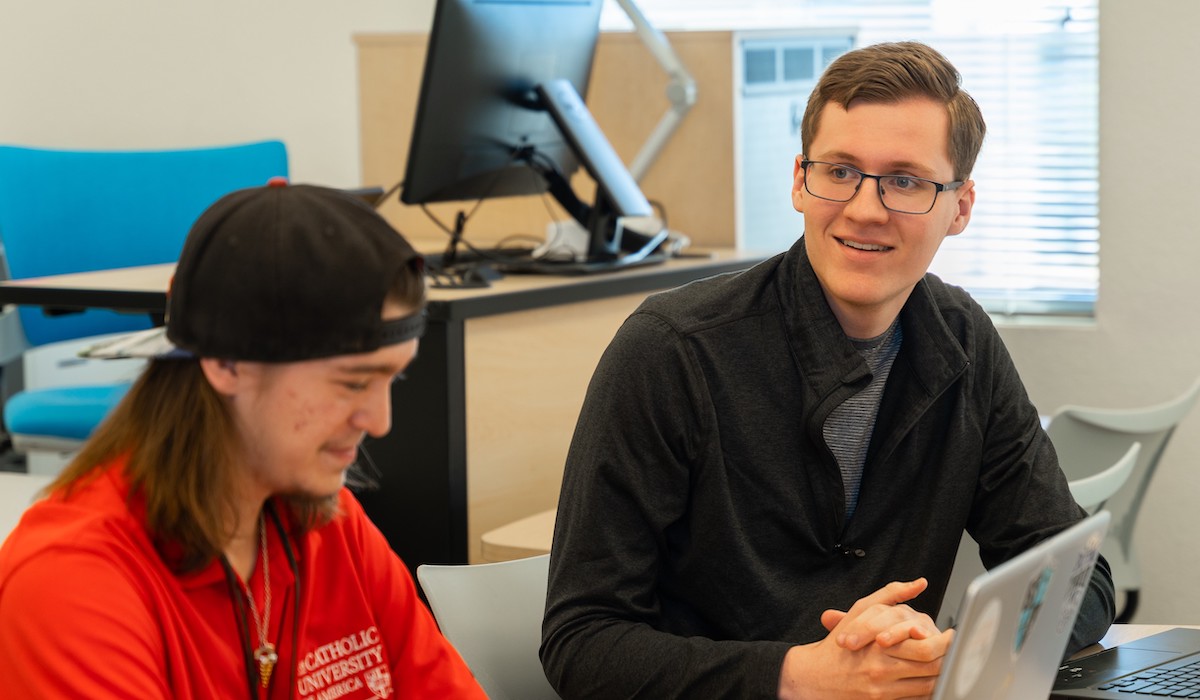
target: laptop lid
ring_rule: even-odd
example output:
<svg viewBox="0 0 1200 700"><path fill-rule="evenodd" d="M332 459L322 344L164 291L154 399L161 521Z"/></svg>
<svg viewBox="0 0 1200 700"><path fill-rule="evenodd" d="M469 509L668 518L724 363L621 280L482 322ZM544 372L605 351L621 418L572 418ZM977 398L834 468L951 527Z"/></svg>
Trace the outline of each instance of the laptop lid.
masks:
<svg viewBox="0 0 1200 700"><path fill-rule="evenodd" d="M1027 700L1047 697L1054 682L1109 523L1110 515L1104 510L1042 542L1013 559L978 576L967 587L960 610L956 636L943 665L933 696L934 700Z"/></svg>

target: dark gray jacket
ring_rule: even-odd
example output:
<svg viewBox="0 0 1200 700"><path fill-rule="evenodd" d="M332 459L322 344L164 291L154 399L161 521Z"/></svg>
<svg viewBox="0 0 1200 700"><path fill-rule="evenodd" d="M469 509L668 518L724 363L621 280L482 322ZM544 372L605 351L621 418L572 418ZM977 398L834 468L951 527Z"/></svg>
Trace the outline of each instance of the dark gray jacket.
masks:
<svg viewBox="0 0 1200 700"><path fill-rule="evenodd" d="M983 562L991 567L1076 522L1085 514L1072 499L1049 440L991 320L965 292L927 274L900 312L904 340L887 383L865 466L857 511L846 521L840 470L821 433L830 411L869 382L868 369L825 302L801 239L790 251L744 272L700 281L650 298L627 320L605 353L591 382L567 460L555 532L541 654L548 676L564 698L775 697L783 657L789 646L825 637L819 614L826 608L844 609L890 581L927 577L930 587L911 605L936 617L964 527L980 543ZM1093 578L1072 643L1077 649L1100 638L1113 619L1113 586L1105 563Z"/></svg>

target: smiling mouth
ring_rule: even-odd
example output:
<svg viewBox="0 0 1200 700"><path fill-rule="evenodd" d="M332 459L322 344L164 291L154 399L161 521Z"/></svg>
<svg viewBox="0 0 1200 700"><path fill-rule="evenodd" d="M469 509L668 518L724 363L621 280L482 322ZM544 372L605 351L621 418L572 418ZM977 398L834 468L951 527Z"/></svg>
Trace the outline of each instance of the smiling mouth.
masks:
<svg viewBox="0 0 1200 700"><path fill-rule="evenodd" d="M837 240L843 245L857 250L877 252L884 252L892 249L891 247L882 245L866 243L862 243L851 241L845 239L837 238Z"/></svg>

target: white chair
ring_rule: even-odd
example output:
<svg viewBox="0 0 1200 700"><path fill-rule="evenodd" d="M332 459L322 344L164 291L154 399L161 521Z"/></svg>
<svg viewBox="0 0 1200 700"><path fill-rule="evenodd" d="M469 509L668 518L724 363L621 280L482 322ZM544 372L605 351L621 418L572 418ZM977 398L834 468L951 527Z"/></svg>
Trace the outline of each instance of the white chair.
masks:
<svg viewBox="0 0 1200 700"><path fill-rule="evenodd" d="M417 577L443 634L455 646L489 697L495 700L557 700L558 696L547 680L538 655L547 586L549 554L510 561L471 565L420 565L417 570Z"/></svg>
<svg viewBox="0 0 1200 700"><path fill-rule="evenodd" d="M52 476L12 472L0 472L0 543L4 540L19 521L23 513L32 503L39 492L51 482Z"/></svg>
<svg viewBox="0 0 1200 700"><path fill-rule="evenodd" d="M1077 503L1090 514L1094 514L1103 508L1109 500L1125 486L1136 465L1140 453L1141 443L1135 442L1115 464L1095 474L1072 480L1068 482L1070 490Z"/></svg>
<svg viewBox="0 0 1200 700"><path fill-rule="evenodd" d="M1064 405L1051 418L1047 430L1058 452L1060 463L1069 480L1080 480L1095 472L1095 465L1110 463L1136 441L1143 447L1126 485L1104 505L1113 517L1102 552L1111 567L1116 588L1124 594L1125 600L1116 622L1129 622L1136 611L1141 584L1141 573L1134 546L1134 529L1148 487L1176 427L1200 399L1200 378L1189 389L1174 399L1160 404L1134 409L1102 409Z"/></svg>
<svg viewBox="0 0 1200 700"><path fill-rule="evenodd" d="M1140 443L1134 443L1114 464L1096 474L1068 482L1072 496L1081 507L1090 514L1097 512L1126 484L1136 464L1140 451ZM979 557L978 544L964 531L937 623L942 630L954 623L958 607L969 583L985 570Z"/></svg>

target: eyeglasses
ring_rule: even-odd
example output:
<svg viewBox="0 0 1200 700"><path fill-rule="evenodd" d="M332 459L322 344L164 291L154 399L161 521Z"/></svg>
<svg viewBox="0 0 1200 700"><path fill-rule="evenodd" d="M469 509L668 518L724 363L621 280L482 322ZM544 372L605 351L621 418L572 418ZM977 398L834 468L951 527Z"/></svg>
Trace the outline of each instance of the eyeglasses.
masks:
<svg viewBox="0 0 1200 700"><path fill-rule="evenodd" d="M924 214L931 211L940 192L955 190L963 185L964 181L955 181L943 184L923 178L904 175L871 175L845 165L819 161L802 160L801 165L805 172L805 189L813 196L834 202L848 202L856 195L864 179L871 178L877 181L880 198L884 207L893 212L909 214Z"/></svg>

